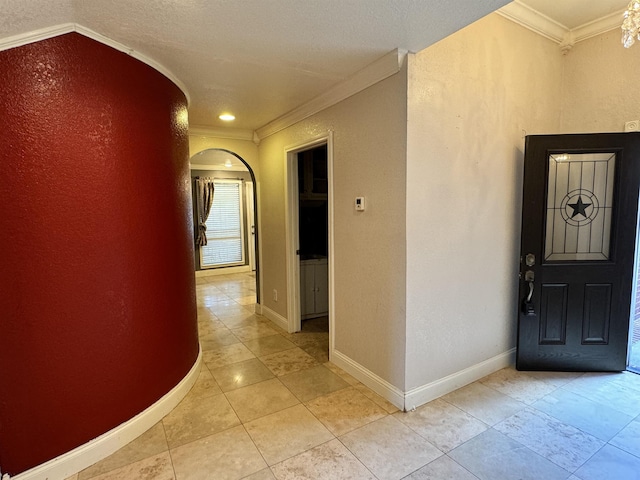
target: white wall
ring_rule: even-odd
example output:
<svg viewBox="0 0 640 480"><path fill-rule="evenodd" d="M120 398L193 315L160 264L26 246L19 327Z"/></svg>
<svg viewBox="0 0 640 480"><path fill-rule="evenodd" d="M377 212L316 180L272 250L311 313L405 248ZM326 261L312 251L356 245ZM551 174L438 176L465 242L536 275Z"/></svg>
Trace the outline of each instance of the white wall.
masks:
<svg viewBox="0 0 640 480"><path fill-rule="evenodd" d="M564 59L566 65L563 86L562 117L562 132L570 133L622 132L626 121L640 119L640 88L638 88L638 76L640 72L640 43L628 49L623 48L620 40L621 34L619 28L576 44Z"/></svg>
<svg viewBox="0 0 640 480"><path fill-rule="evenodd" d="M400 389L404 387L405 305L405 248L406 68L401 72L295 125L262 140L259 146L261 185L260 201L262 218L264 305L286 318L287 290L285 246L285 148L333 131L334 185L334 228L335 250L330 252L335 268L335 349L366 369ZM366 212L356 213L354 209L355 196L366 196ZM278 289L278 301L274 303L271 292Z"/></svg>
<svg viewBox="0 0 640 480"><path fill-rule="evenodd" d="M559 132L560 123L562 56L557 45L493 13L410 58L408 88L407 227L407 312L406 391L416 389L509 351L515 346L516 305L524 134Z"/></svg>

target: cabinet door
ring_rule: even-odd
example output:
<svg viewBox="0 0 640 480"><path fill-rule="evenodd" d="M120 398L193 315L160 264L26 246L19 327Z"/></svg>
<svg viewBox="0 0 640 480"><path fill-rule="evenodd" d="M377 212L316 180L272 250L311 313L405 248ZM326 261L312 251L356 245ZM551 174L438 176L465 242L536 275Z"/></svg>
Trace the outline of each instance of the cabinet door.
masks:
<svg viewBox="0 0 640 480"><path fill-rule="evenodd" d="M314 278L315 286L315 313L323 313L328 312L328 267L327 263L315 265L315 274Z"/></svg>
<svg viewBox="0 0 640 480"><path fill-rule="evenodd" d="M300 307L302 316L314 313L315 305L315 299L314 301L315 294L314 290L315 286L314 274L315 270L315 265L302 263L300 265L300 277L301 281L300 296Z"/></svg>

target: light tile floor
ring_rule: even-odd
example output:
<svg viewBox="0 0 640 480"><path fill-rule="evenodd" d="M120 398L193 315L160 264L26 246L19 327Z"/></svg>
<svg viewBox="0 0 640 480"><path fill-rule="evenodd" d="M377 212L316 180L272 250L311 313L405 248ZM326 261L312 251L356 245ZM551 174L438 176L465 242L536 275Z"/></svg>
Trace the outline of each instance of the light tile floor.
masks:
<svg viewBox="0 0 640 480"><path fill-rule="evenodd" d="M428 480L518 479L623 480L640 479L640 375L631 374L519 372L509 367L409 412L401 412L327 360L328 335L311 322L309 330L290 335L251 311L255 298L255 281L250 274L198 279L199 327L205 362L197 382L183 401L157 425L118 452L76 475L71 480L160 479L280 479L395 479Z"/></svg>

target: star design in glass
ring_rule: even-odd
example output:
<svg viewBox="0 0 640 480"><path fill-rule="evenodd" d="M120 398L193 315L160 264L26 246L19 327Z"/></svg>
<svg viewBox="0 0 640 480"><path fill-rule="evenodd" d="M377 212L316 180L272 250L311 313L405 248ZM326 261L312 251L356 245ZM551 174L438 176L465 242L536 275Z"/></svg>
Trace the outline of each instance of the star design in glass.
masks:
<svg viewBox="0 0 640 480"><path fill-rule="evenodd" d="M570 218L573 218L580 214L586 218L587 218L586 209L588 207L592 205L591 203L584 203L581 196L579 196L577 202L572 204L567 205L573 209L573 213Z"/></svg>

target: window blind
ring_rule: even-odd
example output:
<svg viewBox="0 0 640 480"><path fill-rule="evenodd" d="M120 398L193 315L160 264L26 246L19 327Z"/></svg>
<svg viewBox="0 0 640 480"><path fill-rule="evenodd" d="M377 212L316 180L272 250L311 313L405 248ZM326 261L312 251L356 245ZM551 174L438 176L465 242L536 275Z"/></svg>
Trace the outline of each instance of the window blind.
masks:
<svg viewBox="0 0 640 480"><path fill-rule="evenodd" d="M207 245L200 248L202 267L217 267L244 264L243 216L242 209L241 180L215 180L214 185L214 195L212 207L206 225Z"/></svg>

